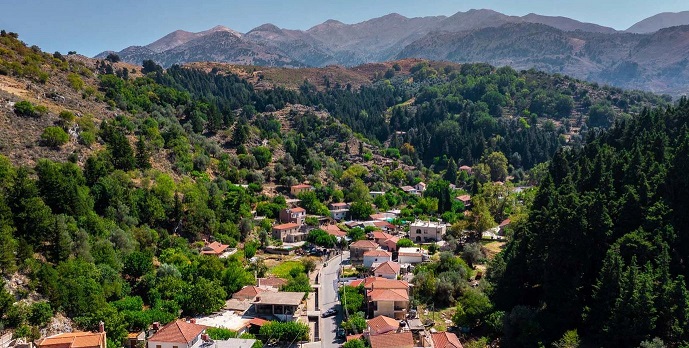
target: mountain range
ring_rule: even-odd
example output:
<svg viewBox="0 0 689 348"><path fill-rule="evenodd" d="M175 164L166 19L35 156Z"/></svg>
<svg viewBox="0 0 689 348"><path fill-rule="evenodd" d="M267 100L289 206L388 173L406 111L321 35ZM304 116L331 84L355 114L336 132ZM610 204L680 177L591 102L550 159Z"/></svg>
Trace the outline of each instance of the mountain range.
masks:
<svg viewBox="0 0 689 348"><path fill-rule="evenodd" d="M283 29L271 24L264 24L244 33L221 26L197 33L177 30L145 46L131 46L117 53L123 61L139 64L144 60L150 59L166 67L176 64L204 61L224 62L236 64L288 67L317 67L331 65L355 66L366 63L408 58L421 58L459 62L484 62L499 66L508 65L518 69L534 68L553 73L559 73L615 86L678 95L689 92L685 82L689 74L689 12L662 13L643 20L624 31L568 18L530 14L520 17L507 15L491 10L483 9L457 13L451 16L437 16L408 18L395 13L354 24L347 24L331 19L306 30ZM95 57L103 58L114 51L106 51Z"/></svg>

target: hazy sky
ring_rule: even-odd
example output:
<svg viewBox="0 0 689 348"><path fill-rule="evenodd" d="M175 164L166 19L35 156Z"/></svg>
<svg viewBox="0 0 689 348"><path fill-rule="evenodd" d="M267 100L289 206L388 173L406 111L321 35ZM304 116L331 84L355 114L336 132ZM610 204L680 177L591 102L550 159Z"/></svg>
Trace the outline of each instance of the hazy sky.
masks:
<svg viewBox="0 0 689 348"><path fill-rule="evenodd" d="M355 23L394 12L410 17L441 15L451 15L459 11L482 8L491 9L510 15L524 15L532 12L545 15L559 15L620 29L625 29L642 19L661 12L675 12L689 10L689 1L683 0L469 0L461 1L439 0L195 0L0 0L0 28L19 33L22 40L30 45L37 45L47 52L60 51L64 53L73 50L90 57L107 49L119 50L131 45L145 45L177 29L192 31L201 31L217 25L223 25L244 33L264 23L272 23L282 28L295 29L307 29L328 19L336 19L346 23Z"/></svg>

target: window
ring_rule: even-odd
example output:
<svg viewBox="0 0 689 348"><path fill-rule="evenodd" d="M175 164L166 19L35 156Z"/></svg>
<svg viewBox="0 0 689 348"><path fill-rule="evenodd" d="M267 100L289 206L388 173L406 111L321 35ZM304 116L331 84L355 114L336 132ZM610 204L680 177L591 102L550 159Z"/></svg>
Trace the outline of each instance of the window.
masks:
<svg viewBox="0 0 689 348"><path fill-rule="evenodd" d="M421 230L419 229L417 229L416 232L416 234L421 234Z"/></svg>
<svg viewBox="0 0 689 348"><path fill-rule="evenodd" d="M156 345L156 348L162 348L162 346L160 345Z"/></svg>

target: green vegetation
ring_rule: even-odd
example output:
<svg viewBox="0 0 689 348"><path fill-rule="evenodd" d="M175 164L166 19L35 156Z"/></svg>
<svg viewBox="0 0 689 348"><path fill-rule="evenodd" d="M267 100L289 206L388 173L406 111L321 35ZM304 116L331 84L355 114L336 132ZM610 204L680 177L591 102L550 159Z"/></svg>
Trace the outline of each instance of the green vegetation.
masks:
<svg viewBox="0 0 689 348"><path fill-rule="evenodd" d="M14 111L17 115L25 117L39 117L47 113L47 107L40 105L34 105L28 101L19 101L14 106Z"/></svg>
<svg viewBox="0 0 689 348"><path fill-rule="evenodd" d="M262 326L259 332L259 337L265 340L269 338L274 339L279 342L292 342L300 340L309 340L309 325L299 322L280 322L272 321Z"/></svg>
<svg viewBox="0 0 689 348"><path fill-rule="evenodd" d="M345 286L340 288L339 293L339 298L342 298L341 302L345 313L355 314L364 309L364 290L363 286L355 287L349 286Z"/></svg>
<svg viewBox="0 0 689 348"><path fill-rule="evenodd" d="M274 267L269 270L269 273L282 278L289 278L291 273L295 272L302 273L304 272L304 267L302 263L298 261L285 261L280 263Z"/></svg>
<svg viewBox="0 0 689 348"><path fill-rule="evenodd" d="M47 127L42 134L41 138L46 145L52 147L59 147L65 144L69 141L69 135L60 127L52 126L54 127Z"/></svg>

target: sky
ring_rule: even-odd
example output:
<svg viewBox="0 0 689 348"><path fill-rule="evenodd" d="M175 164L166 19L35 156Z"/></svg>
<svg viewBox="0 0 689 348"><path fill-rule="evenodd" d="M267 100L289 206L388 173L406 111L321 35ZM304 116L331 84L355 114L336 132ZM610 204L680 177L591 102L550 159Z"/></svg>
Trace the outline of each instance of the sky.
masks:
<svg viewBox="0 0 689 348"><path fill-rule="evenodd" d="M264 23L272 23L282 28L304 30L330 19L335 19L345 23L356 23L395 12L408 17L451 15L457 12L473 9L490 9L510 15L521 16L532 12L543 15L563 16L624 30L640 20L661 12L676 12L689 10L689 0L504 0L423 0L195 0L1 0L0 29L19 33L21 39L29 45L36 45L48 52L59 51L63 53L74 51L91 57L105 50L119 50L132 45L146 45L175 30L180 29L195 32L205 30L217 25L222 25L241 32L246 32Z"/></svg>

